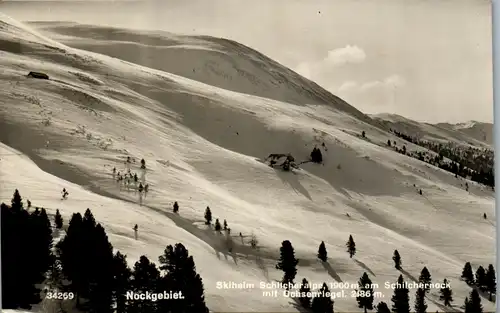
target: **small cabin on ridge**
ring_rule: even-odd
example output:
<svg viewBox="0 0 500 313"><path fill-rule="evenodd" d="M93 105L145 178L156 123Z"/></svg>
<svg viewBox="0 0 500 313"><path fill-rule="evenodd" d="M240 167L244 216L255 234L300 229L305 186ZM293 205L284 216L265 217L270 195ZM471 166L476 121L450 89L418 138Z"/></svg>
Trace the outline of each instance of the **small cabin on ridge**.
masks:
<svg viewBox="0 0 500 313"><path fill-rule="evenodd" d="M47 79L48 81L49 77L48 75L44 73L31 71L27 76L32 78L43 79Z"/></svg>

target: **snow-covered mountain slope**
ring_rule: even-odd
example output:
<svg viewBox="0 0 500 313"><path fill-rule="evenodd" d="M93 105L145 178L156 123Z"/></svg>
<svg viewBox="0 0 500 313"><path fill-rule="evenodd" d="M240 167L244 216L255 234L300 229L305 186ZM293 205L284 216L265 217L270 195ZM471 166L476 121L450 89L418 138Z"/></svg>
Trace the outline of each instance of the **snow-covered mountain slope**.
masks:
<svg viewBox="0 0 500 313"><path fill-rule="evenodd" d="M97 27L92 25L46 22L32 23L43 31L50 33L61 42L73 47L84 49L175 74L215 86L229 90L286 102L298 105L317 104L328 104L335 108L353 115L362 120L373 122L364 114L316 84L253 49L234 41L225 39L206 36L184 36L163 32L159 32L129 30L107 27Z"/></svg>
<svg viewBox="0 0 500 313"><path fill-rule="evenodd" d="M463 133L473 138L486 143L489 145L493 146L493 123L487 123L474 121L470 121L466 123L451 124L447 123L440 123L435 125L441 128L449 129Z"/></svg>
<svg viewBox="0 0 500 313"><path fill-rule="evenodd" d="M182 242L193 256L204 282L208 307L213 311L294 312L293 301L282 296L274 297L264 296L258 284L281 279L282 274L275 267L281 242L290 239L300 260L297 281L304 277L315 283L356 282L366 270L384 295L375 300L389 303L393 291L384 287L385 282L395 282L401 273L394 268L391 257L396 248L402 255L406 281L417 277L424 266L428 267L435 282L450 279L457 309L471 289L459 279L464 262L470 261L474 268L494 262L494 193L470 182L469 193L461 186L464 182L441 170L387 149L385 143L392 135L360 120L344 106L302 104L294 105L285 101L291 97L279 89L269 98L231 91L165 71L151 60L149 68L114 58L65 46L4 19L0 27L0 142L0 199L8 202L15 188L35 206L42 206L52 213L59 208L66 221L72 213L91 208L97 220L103 223L114 247L127 255L131 265L143 254L156 261L166 245ZM120 188L111 177L112 167L124 172L126 156L134 157L133 171L138 171L138 160L145 158L148 169L146 177L151 190L140 206L137 193ZM271 153L292 153L297 159L306 159L314 146L323 144L328 148L322 151L326 165L304 164L297 172L281 172L263 164L261 160ZM211 208L214 218L226 219L232 231L233 253L227 251L227 238L206 229L202 221L207 204ZM335 300L336 312L359 312L355 299L347 292L345 298ZM217 288L217 282L254 283L254 288L224 290ZM330 262L325 266L315 258L321 240L326 242ZM438 290L434 289L428 299L429 311L444 310L438 299ZM358 251L351 260L344 247L349 235L353 235ZM51 80L30 79L25 76L30 71L46 72ZM248 235L256 233L260 247L258 252L249 248ZM250 55L233 52L232 61L245 63ZM61 203L60 192L64 186L70 193L69 199ZM180 202L179 216L170 213L173 201ZM134 240L132 226L139 224L139 240ZM484 300L485 311L493 311L495 305ZM366 130L366 140L358 135ZM489 220L481 219L485 211ZM309 103L318 102L314 95ZM416 290L410 290L412 300Z"/></svg>
<svg viewBox="0 0 500 313"><path fill-rule="evenodd" d="M458 143L472 145L478 147L493 148L493 124L473 121L455 124L447 123L440 123L434 124L419 122L409 119L399 115L383 113L371 115L371 117L380 122L389 128L424 139L436 141L450 141Z"/></svg>

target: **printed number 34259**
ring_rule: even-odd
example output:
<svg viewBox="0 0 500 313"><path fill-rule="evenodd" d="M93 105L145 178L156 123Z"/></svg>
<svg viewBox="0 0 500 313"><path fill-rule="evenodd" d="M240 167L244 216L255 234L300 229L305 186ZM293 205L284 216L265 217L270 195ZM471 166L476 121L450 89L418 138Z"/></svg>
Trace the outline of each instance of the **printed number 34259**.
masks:
<svg viewBox="0 0 500 313"><path fill-rule="evenodd" d="M47 292L45 298L48 299L63 300L72 299L74 298L74 294L71 292Z"/></svg>

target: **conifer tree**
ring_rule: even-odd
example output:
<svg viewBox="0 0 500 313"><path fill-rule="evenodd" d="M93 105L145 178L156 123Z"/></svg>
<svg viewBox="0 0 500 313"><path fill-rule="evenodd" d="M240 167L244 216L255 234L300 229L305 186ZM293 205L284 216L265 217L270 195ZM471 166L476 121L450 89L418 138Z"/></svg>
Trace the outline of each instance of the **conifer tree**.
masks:
<svg viewBox="0 0 500 313"><path fill-rule="evenodd" d="M113 248L109 241L104 229L100 224L97 224L91 234L92 234L93 240L92 245L94 249L90 254L90 262L86 265L92 270L88 272L89 289L88 304L91 311L102 313L113 313L113 274L114 261Z"/></svg>
<svg viewBox="0 0 500 313"><path fill-rule="evenodd" d="M489 301L492 301L492 295L496 293L496 275L495 270L492 264L489 264L488 268L486 272L485 283L486 289L489 293Z"/></svg>
<svg viewBox="0 0 500 313"><path fill-rule="evenodd" d="M1 248L2 258L1 262L2 284L1 293L2 291L2 309L18 309L20 302L20 291L22 282L19 279L20 270L19 265L16 260L22 260L22 249L19 249L23 243L21 238L14 236L16 230L15 228L20 224L13 208L3 203L1 205L1 220L0 218L1 225L0 229L1 233Z"/></svg>
<svg viewBox="0 0 500 313"><path fill-rule="evenodd" d="M392 258L395 264L395 268L399 270L401 270L401 268L402 262L401 257L398 251L399 250L394 250L393 258Z"/></svg>
<svg viewBox="0 0 500 313"><path fill-rule="evenodd" d="M466 263L463 269L461 277L468 285L473 285L474 283L474 276L470 262L466 262Z"/></svg>
<svg viewBox="0 0 500 313"><path fill-rule="evenodd" d="M173 207L173 212L176 213L179 211L179 206L177 201L175 201Z"/></svg>
<svg viewBox="0 0 500 313"><path fill-rule="evenodd" d="M43 217L35 216L24 209L21 195L16 188L13 196L10 207L3 203L1 205L1 236L2 242L1 246L2 256L1 268L2 272L2 309L31 309L32 305L40 302L40 291L37 285L45 279L45 273L49 268L46 267L45 257L50 251L47 247L51 244L50 228L44 227L45 226ZM32 262L40 257L40 262Z"/></svg>
<svg viewBox="0 0 500 313"><path fill-rule="evenodd" d="M227 225L228 227L226 219L224 219L223 224L223 229L226 230L227 230Z"/></svg>
<svg viewBox="0 0 500 313"><path fill-rule="evenodd" d="M390 313L390 310L388 306L385 302L382 301L378 303L376 307L376 312L379 313Z"/></svg>
<svg viewBox="0 0 500 313"><path fill-rule="evenodd" d="M63 225L63 219L59 211L59 209L56 210L55 220L55 224L57 229L62 229Z"/></svg>
<svg viewBox="0 0 500 313"><path fill-rule="evenodd" d="M280 258L275 268L282 270L284 274L282 281L283 284L287 284L286 285L287 290L290 282L292 285L294 280L297 273L297 268L298 260L295 258L294 249L290 241L286 240L282 242L280 250Z"/></svg>
<svg viewBox="0 0 500 313"><path fill-rule="evenodd" d="M31 218L31 234L33 234L32 245L32 254L37 261L32 265L32 269L36 272L37 277L36 282L41 283L46 279L46 274L54 261L54 257L52 251L53 245L52 230L50 221L44 208L42 208L39 215L33 216Z"/></svg>
<svg viewBox="0 0 500 313"><path fill-rule="evenodd" d="M421 272L421 273L419 277L419 283L420 283L424 284L423 290L427 293L430 289L429 285L426 286L425 284L429 284L431 283L431 276L427 268L428 267L424 267Z"/></svg>
<svg viewBox="0 0 500 313"><path fill-rule="evenodd" d="M476 272L476 277L475 284L481 291L485 290L486 282L486 273L483 267L481 266L479 266Z"/></svg>
<svg viewBox="0 0 500 313"><path fill-rule="evenodd" d="M466 297L465 304L465 313L481 313L483 312L483 308L481 303L481 299L476 289L473 289L470 294L468 299Z"/></svg>
<svg viewBox="0 0 500 313"><path fill-rule="evenodd" d="M164 254L159 257L159 261L163 265L159 268L167 273L162 279L167 288L175 288L175 290L181 292L185 299L175 299L172 301L162 301L159 303L160 307L160 311L172 310L172 312L193 312L208 313L209 311L205 304L204 289L202 280L196 269L193 257L189 255L188 251L181 243L177 243L174 248L170 245L166 247Z"/></svg>
<svg viewBox="0 0 500 313"><path fill-rule="evenodd" d="M218 218L216 218L215 225L215 230L220 232L221 230L221 226Z"/></svg>
<svg viewBox="0 0 500 313"><path fill-rule="evenodd" d="M427 307L426 303L425 302L425 297L426 291L422 288L418 288L416 292L415 301L415 306L414 304L415 312L418 313L426 313Z"/></svg>
<svg viewBox="0 0 500 313"><path fill-rule="evenodd" d="M450 307L451 307L451 302L453 302L452 294L452 290L449 288L447 279L444 279L443 283L444 287L445 288L441 288L440 291L441 295L440 296L440 300L444 301L444 305Z"/></svg>
<svg viewBox="0 0 500 313"><path fill-rule="evenodd" d="M86 274L81 270L86 267L85 264L86 258L83 254L81 248L83 245L83 240L82 223L83 219L80 213L74 213L71 218L69 224L66 236L59 242L57 247L61 262L64 276L70 281L70 288L75 295L77 307L80 303L80 298L86 290Z"/></svg>
<svg viewBox="0 0 500 313"><path fill-rule="evenodd" d="M330 292L326 284L327 283L324 283L319 291L322 294L315 297L313 298L311 306L311 311L314 313L334 313L334 303L330 296L329 297L329 292Z"/></svg>
<svg viewBox="0 0 500 313"><path fill-rule="evenodd" d="M158 287L160 278L160 273L155 264L149 260L146 256L142 255L135 264L133 269L131 283L131 290L137 293L156 292L160 291ZM134 300L127 304L127 313L157 312L157 303L147 300Z"/></svg>
<svg viewBox="0 0 500 313"><path fill-rule="evenodd" d="M404 280L402 275L400 275L397 282L399 285L394 289L394 293L391 299L393 303L392 308L392 312L397 313L409 313L410 311L409 296L409 292L408 288L406 288L404 284Z"/></svg>
<svg viewBox="0 0 500 313"><path fill-rule="evenodd" d="M22 197L21 197L19 192L18 189L15 189L15 191L13 197L11 201L11 209L14 211L19 211L23 209Z"/></svg>
<svg viewBox="0 0 500 313"><path fill-rule="evenodd" d="M116 303L116 313L127 313L127 304L126 293L130 286L132 272L128 266L126 260L126 256L117 251L113 258L113 299Z"/></svg>
<svg viewBox="0 0 500 313"><path fill-rule="evenodd" d="M205 221L206 219L205 223L206 225L210 225L212 220L212 214L210 208L207 206L205 213Z"/></svg>
<svg viewBox="0 0 500 313"><path fill-rule="evenodd" d="M320 149L316 147L314 147L310 155L310 158L312 162L320 164L323 160L322 154Z"/></svg>
<svg viewBox="0 0 500 313"><path fill-rule="evenodd" d="M146 168L146 163L144 159L141 159L141 167L139 168L144 169Z"/></svg>
<svg viewBox="0 0 500 313"><path fill-rule="evenodd" d="M470 301L467 296L464 301L464 313L476 313L472 311L472 310Z"/></svg>
<svg viewBox="0 0 500 313"><path fill-rule="evenodd" d="M355 243L353 239L352 235L350 235L349 238L348 242L346 243L347 249L348 254L349 253L351 259L354 255L355 255L356 251Z"/></svg>
<svg viewBox="0 0 500 313"><path fill-rule="evenodd" d="M300 290L299 289L300 295L299 300L301 304L304 308L310 308L311 304L311 299L312 297L310 295L311 290L309 284L309 283L306 278L303 278Z"/></svg>
<svg viewBox="0 0 500 313"><path fill-rule="evenodd" d="M326 262L327 260L327 251L323 240L319 246L317 258L318 257L321 261Z"/></svg>
<svg viewBox="0 0 500 313"><path fill-rule="evenodd" d="M358 295L356 299L358 303L358 308L363 308L365 313L369 310L373 310L373 305L374 295L372 282L367 273L365 271L358 283L359 286Z"/></svg>

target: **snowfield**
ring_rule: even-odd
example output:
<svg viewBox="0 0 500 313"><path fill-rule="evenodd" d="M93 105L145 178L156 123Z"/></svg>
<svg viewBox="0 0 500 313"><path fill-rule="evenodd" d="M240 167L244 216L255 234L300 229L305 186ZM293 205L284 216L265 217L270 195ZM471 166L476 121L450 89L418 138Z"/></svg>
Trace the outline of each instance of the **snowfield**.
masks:
<svg viewBox="0 0 500 313"><path fill-rule="evenodd" d="M388 149L385 145L388 139L402 145L402 140L377 127L378 123L316 85L250 49L217 38L218 46L210 39L157 34L134 34L130 31L119 31L121 43L78 39L82 32L106 38L111 35L98 27L56 24L39 32L28 26L0 14L0 199L9 202L16 187L24 199L52 214L59 208L66 224L72 214L90 208L98 222L102 223L114 248L125 254L131 267L143 254L156 262L167 245L182 242L193 256L204 283L207 305L213 312L296 312L295 302L278 292L278 297L264 296L259 284L280 280L283 274L275 268L282 240L291 240L299 262L296 283L306 278L313 283L356 283L365 271L384 295L374 300L390 303L393 290L383 287L386 282L394 283L401 273L394 268L392 256L396 248L402 256L405 280L409 282L427 265L434 282L450 281L454 296L454 310L459 310L471 289L459 279L464 263L470 261L474 269L481 265L495 264L494 192L469 180L469 193L464 190L465 181L449 173ZM290 153L300 160L306 160L313 147L324 143L328 151L322 149L325 165L303 164L297 172L283 172L271 168L262 162L271 153ZM126 156L133 158L132 171L139 173L139 160L144 157L147 167L145 179L150 186L150 192L141 200L138 193L119 186L112 177L112 167L124 173ZM231 231L230 239L209 229L202 223L206 206L211 208L214 219L227 220ZM345 298L334 299L336 312L356 312L361 310L347 288ZM445 311L437 289L432 289L427 300L428 312ZM329 258L325 266L315 257L321 240L325 242ZM350 234L356 241L357 253L351 260L344 246ZM218 289L217 282L247 283L247 289ZM135 46L141 39L145 42L133 61L123 42ZM31 71L46 72L51 80L30 79L25 75ZM208 74L190 75L208 64L219 69ZM257 235L259 250L252 249L248 243L251 233ZM155 48L161 40L175 42L175 48ZM483 298L484 311L494 311L494 304ZM60 193L63 187L69 191L68 199L61 202ZM179 201L179 215L172 213L173 201ZM273 89L273 77L280 77L283 83ZM138 240L134 239L133 224L139 225ZM72 42L80 43L85 50L69 47ZM58 42L61 32L66 36L66 45ZM269 67L273 74L260 81ZM412 289L410 295L412 308L416 290ZM161 59L157 51L168 50ZM177 68L169 72L166 64ZM359 136L364 130L367 138Z"/></svg>

